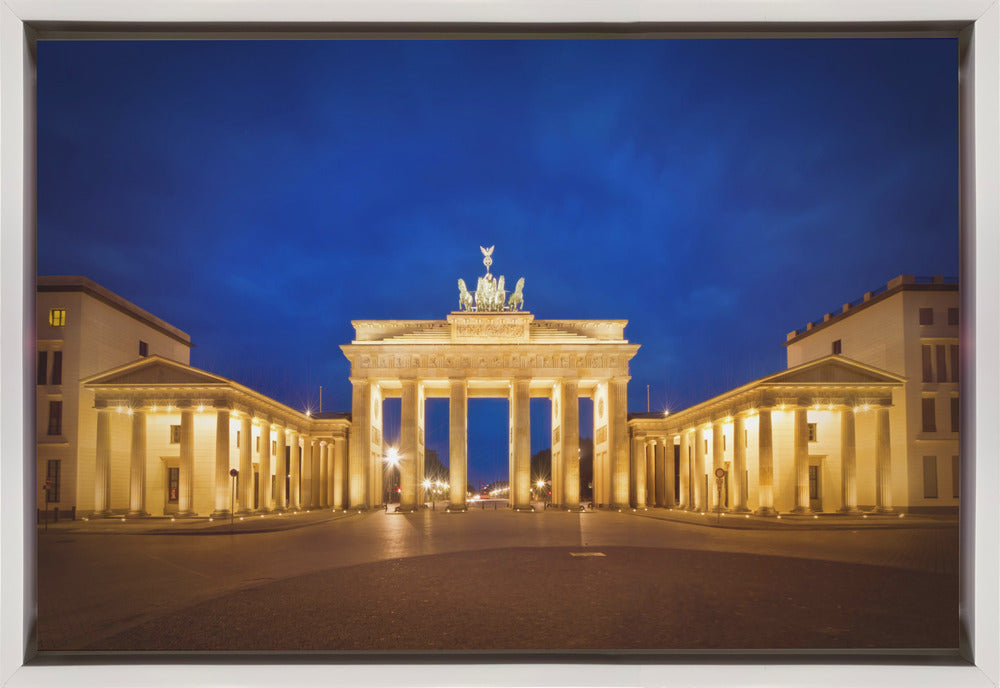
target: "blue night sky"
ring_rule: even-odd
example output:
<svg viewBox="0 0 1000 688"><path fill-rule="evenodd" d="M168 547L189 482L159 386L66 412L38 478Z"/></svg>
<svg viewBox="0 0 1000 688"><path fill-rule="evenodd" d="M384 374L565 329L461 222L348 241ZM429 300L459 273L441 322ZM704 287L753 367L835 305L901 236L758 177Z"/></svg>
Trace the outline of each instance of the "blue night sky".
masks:
<svg viewBox="0 0 1000 688"><path fill-rule="evenodd" d="M784 367L784 335L899 274L958 275L957 152L957 43L950 39L859 40L663 40L38 43L38 274L83 274L192 335L192 364L241 382L296 408L317 407L321 384L325 411L350 411L349 366L338 346L353 339L352 319L440 319L457 307L457 277L472 283L484 271L479 246L495 245L493 273L525 278L525 307L539 318L625 318L627 339L642 346L632 365L629 410L644 411L649 384L653 410L677 410ZM470 400L470 482L507 478L506 400ZM426 442L447 462L447 400L430 401ZM532 451L548 447L548 401L532 400ZM386 402L386 438L398 435L398 400Z"/></svg>

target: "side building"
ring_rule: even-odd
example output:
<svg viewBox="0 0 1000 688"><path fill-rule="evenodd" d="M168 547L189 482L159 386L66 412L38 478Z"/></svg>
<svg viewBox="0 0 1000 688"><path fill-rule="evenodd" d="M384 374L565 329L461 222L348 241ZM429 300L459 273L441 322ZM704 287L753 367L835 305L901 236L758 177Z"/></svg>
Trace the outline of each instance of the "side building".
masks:
<svg viewBox="0 0 1000 688"><path fill-rule="evenodd" d="M959 294L957 281L939 276L922 278L903 274L882 287L842 306L839 313L828 313L819 321L808 323L805 328L788 333L786 342L787 364L791 367L832 354L839 354L857 361L889 371L904 378L906 382L894 400L893 435L900 438L901 470L906 477L900 486L907 505L918 510L957 509L959 494L959 438L960 416L959 381L960 356L959 339Z"/></svg>
<svg viewBox="0 0 1000 688"><path fill-rule="evenodd" d="M632 444L633 506L663 506L702 511L719 509L763 514L837 512L956 511L959 480L959 394L958 285L941 277L919 278L905 275L786 336L787 369L668 416L660 414L631 414L629 424Z"/></svg>
<svg viewBox="0 0 1000 688"><path fill-rule="evenodd" d="M92 393L82 389L79 381L96 373L152 354L184 364L189 362L191 343L189 335L87 278L80 276L38 276L36 296L36 439L37 503L40 509L46 509L45 488L48 484L49 509L91 511L94 498L94 466L97 415ZM126 489L122 480L112 487L119 494Z"/></svg>
<svg viewBox="0 0 1000 688"><path fill-rule="evenodd" d="M81 275L37 277L36 483L38 508L88 516L174 516L261 512L291 508L346 507L348 414L329 413L311 414L292 409L231 380L190 366L191 339L186 333Z"/></svg>

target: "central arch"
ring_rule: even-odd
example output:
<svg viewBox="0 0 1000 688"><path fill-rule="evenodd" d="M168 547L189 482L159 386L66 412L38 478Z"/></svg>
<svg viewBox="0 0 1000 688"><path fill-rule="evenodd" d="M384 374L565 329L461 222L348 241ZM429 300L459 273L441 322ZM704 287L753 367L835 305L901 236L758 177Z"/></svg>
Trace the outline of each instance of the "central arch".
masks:
<svg viewBox="0 0 1000 688"><path fill-rule="evenodd" d="M579 398L593 400L594 476L593 498L596 505L621 508L629 505L629 454L626 404L630 362L640 347L624 339L625 320L535 320L531 312L462 312L451 312L445 320L354 321L355 340L341 347L351 366L352 402L348 498L352 509L381 505L383 439L381 409L383 399L400 397L400 505L403 510L415 509L424 499L422 483L424 456L425 401L429 398L449 399L449 484L466 486L468 474L468 399L486 397L509 399L510 506L515 509L531 509L531 453L529 400L536 396L552 401L552 504L567 508L579 507ZM466 509L465 489L450 490L450 509Z"/></svg>

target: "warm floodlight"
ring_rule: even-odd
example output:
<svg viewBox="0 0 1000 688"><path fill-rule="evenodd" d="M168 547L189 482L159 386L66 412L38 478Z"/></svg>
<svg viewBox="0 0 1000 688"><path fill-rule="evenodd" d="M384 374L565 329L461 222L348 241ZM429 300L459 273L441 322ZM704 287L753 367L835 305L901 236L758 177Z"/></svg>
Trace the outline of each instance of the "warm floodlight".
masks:
<svg viewBox="0 0 1000 688"><path fill-rule="evenodd" d="M431 482L430 480L425 480L423 483L423 487L426 489L430 488L432 483Z"/></svg>
<svg viewBox="0 0 1000 688"><path fill-rule="evenodd" d="M386 451L385 462L392 466L395 466L399 463L400 457L398 450L395 447L391 447Z"/></svg>
<svg viewBox="0 0 1000 688"><path fill-rule="evenodd" d="M537 487L540 488L544 487L545 483L545 481L543 480L538 480L536 484Z"/></svg>

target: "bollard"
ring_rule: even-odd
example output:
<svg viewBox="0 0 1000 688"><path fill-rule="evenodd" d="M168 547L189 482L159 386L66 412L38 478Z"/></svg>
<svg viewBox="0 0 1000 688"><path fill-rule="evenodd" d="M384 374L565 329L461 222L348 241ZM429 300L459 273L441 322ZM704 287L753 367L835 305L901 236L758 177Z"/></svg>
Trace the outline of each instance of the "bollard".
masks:
<svg viewBox="0 0 1000 688"><path fill-rule="evenodd" d="M57 523L59 522L59 507L55 507L53 511L54 513L54 522Z"/></svg>
<svg viewBox="0 0 1000 688"><path fill-rule="evenodd" d="M71 509L71 520L75 521L76 519L76 506L74 505Z"/></svg>

